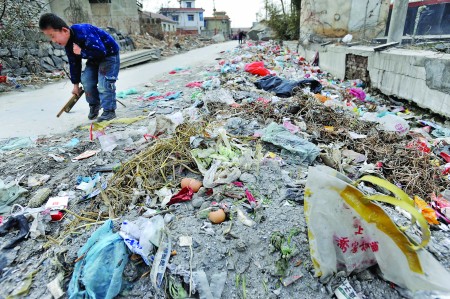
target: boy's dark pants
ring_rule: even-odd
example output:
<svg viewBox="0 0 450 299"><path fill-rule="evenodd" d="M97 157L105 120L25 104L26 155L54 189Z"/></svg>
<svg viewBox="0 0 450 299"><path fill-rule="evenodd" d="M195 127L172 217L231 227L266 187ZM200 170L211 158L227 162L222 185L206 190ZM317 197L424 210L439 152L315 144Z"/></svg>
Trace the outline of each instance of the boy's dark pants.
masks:
<svg viewBox="0 0 450 299"><path fill-rule="evenodd" d="M116 108L116 90L115 83L118 78L118 76L120 65L120 54L108 56L99 61L93 60L91 59L87 60L86 66L81 77L81 82L85 91L86 99L89 104L94 106L101 105L104 110L114 111Z"/></svg>

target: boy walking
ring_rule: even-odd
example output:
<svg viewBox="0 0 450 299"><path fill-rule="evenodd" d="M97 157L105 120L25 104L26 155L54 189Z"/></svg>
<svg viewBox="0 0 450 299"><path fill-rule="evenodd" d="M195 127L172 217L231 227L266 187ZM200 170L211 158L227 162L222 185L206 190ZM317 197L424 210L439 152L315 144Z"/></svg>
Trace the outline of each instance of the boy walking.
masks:
<svg viewBox="0 0 450 299"><path fill-rule="evenodd" d="M98 122L109 120L115 118L116 102L115 83L118 78L119 69L120 65L119 46L109 34L99 28L89 24L76 24L69 27L65 21L56 15L51 13L46 13L41 16L39 23L40 30L54 42L64 47L69 61L71 81L74 85L72 93L79 95L81 90L79 84L81 83L85 91L86 99L90 107L90 111L88 117L91 120L95 119L99 114L100 109L103 108L103 113L97 120ZM86 66L82 73L82 59L87 59Z"/></svg>

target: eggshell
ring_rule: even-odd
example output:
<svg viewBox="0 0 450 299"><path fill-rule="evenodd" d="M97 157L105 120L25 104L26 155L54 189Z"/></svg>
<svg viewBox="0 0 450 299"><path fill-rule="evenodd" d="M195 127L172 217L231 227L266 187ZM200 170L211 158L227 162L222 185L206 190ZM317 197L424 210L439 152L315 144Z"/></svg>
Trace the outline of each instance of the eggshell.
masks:
<svg viewBox="0 0 450 299"><path fill-rule="evenodd" d="M181 186L182 188L189 187L192 189L194 193L198 192L198 191L202 186L202 182L199 181L195 179L191 178L183 178L181 182Z"/></svg>
<svg viewBox="0 0 450 299"><path fill-rule="evenodd" d="M225 221L226 217L226 215L223 209L218 209L220 210L210 212L208 217L211 222L215 224L219 224Z"/></svg>

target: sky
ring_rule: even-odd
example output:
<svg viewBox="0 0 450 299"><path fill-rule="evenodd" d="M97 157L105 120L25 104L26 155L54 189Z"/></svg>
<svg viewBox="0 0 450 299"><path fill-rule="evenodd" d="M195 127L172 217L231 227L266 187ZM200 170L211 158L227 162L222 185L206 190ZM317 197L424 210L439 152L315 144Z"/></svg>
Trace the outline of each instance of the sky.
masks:
<svg viewBox="0 0 450 299"><path fill-rule="evenodd" d="M244 28L251 27L253 22L256 21L256 13L261 12L262 4L262 0L215 0L215 4L217 11L226 11L231 20L231 24L232 28L238 28L242 27ZM155 12L158 12L162 4L165 7L179 7L178 1L174 0L143 0L144 10ZM213 0L196 0L196 7L205 9L205 17L212 16L213 12Z"/></svg>

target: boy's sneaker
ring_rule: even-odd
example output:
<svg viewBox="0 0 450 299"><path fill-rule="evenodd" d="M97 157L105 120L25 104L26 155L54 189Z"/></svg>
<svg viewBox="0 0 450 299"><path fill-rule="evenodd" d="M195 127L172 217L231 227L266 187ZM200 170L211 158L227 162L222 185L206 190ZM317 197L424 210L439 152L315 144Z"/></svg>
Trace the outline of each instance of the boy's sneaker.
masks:
<svg viewBox="0 0 450 299"><path fill-rule="evenodd" d="M97 118L97 122L108 121L113 119L116 118L116 115L114 110L104 110L101 116Z"/></svg>
<svg viewBox="0 0 450 299"><path fill-rule="evenodd" d="M89 116L88 114L88 119L91 120L96 119L94 118L98 117L100 109L101 109L100 105L89 105L90 107Z"/></svg>

